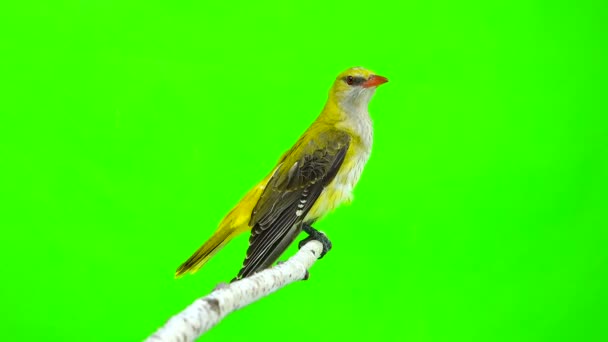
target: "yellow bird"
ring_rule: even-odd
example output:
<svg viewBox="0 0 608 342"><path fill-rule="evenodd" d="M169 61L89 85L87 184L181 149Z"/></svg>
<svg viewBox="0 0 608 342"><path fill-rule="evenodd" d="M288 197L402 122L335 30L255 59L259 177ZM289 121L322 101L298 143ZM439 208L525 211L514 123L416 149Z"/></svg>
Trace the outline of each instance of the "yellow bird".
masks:
<svg viewBox="0 0 608 342"><path fill-rule="evenodd" d="M312 228L312 224L339 205L352 199L352 190L358 181L371 152L373 130L368 111L368 104L378 86L389 80L361 67L355 67L342 72L334 82L325 106L321 113L290 150L283 154L276 166L262 181L247 193L244 197L225 217L214 234L186 261L176 270L176 277L188 272L194 273L231 240L240 234L251 230L246 259L236 279L241 279L271 266L303 229L310 236L301 242L299 246L311 239L320 240L324 246L323 256L331 247L331 243L324 234Z"/></svg>

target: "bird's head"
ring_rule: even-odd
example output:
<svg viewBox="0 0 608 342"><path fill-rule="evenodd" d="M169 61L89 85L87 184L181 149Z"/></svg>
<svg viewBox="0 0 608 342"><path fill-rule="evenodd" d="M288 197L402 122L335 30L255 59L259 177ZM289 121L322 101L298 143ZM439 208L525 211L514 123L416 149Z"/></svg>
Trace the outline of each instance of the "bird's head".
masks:
<svg viewBox="0 0 608 342"><path fill-rule="evenodd" d="M330 99L334 100L339 107L348 111L354 111L367 110L367 106L375 91L376 87L387 82L388 79L362 67L354 67L346 70L339 75L335 81L330 91Z"/></svg>

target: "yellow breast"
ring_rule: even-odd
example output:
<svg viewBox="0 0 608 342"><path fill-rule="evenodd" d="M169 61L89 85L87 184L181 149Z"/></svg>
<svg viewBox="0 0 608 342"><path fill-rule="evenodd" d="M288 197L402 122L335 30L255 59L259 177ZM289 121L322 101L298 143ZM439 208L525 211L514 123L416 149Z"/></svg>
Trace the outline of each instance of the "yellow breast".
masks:
<svg viewBox="0 0 608 342"><path fill-rule="evenodd" d="M359 179L370 154L370 148L356 145L350 148L340 169L333 181L325 188L306 216L305 221L313 221L332 211L341 204L352 200L352 192Z"/></svg>

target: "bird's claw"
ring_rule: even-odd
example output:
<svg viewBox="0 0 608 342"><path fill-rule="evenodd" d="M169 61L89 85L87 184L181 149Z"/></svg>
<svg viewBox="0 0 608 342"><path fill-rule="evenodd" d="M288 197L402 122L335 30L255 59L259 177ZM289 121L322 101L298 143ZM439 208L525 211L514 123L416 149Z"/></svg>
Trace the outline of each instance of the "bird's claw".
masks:
<svg viewBox="0 0 608 342"><path fill-rule="evenodd" d="M301 249L304 245L310 241L315 240L321 242L323 246L323 250L321 254L318 259L321 259L332 248L332 244L331 242L324 233L316 230L312 229L311 233L310 231L308 237L304 239L299 242L298 247Z"/></svg>

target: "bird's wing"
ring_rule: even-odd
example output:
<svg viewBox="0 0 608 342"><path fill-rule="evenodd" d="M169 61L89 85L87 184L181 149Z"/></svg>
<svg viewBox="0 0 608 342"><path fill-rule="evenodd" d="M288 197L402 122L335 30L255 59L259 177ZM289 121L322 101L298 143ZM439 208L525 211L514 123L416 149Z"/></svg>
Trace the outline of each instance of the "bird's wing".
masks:
<svg viewBox="0 0 608 342"><path fill-rule="evenodd" d="M250 224L252 228L247 256L236 279L240 279L270 266L284 251L295 238L301 230L301 223L323 190L334 178L343 162L351 140L347 133L333 129L325 131L306 141L300 140L293 151L284 156L257 203L252 213Z"/></svg>

